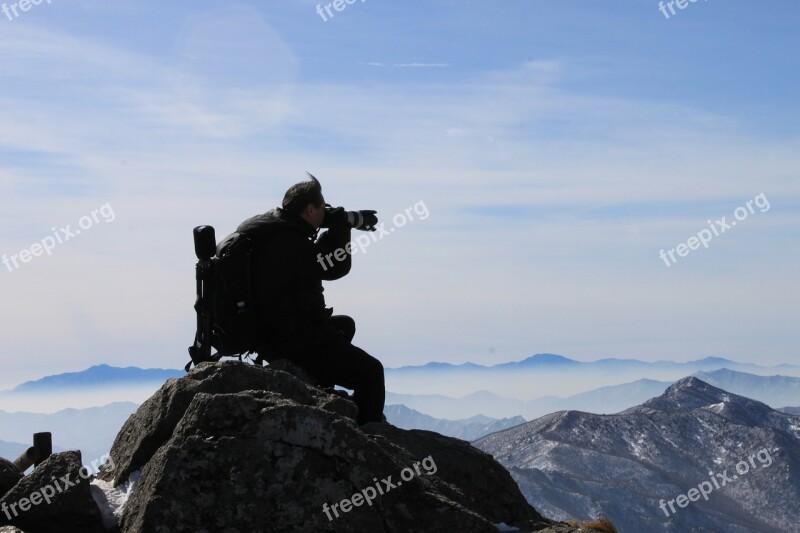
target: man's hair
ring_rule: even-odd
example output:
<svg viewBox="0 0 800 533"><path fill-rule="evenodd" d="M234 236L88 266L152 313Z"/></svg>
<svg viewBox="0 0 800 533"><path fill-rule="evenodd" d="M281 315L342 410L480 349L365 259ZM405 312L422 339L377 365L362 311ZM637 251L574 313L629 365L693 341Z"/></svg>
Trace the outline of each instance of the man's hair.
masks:
<svg viewBox="0 0 800 533"><path fill-rule="evenodd" d="M324 201L319 181L311 174L307 173L310 178L310 181L305 181L292 185L286 192L282 202L282 208L289 213L294 214L299 214L305 209L308 204L312 204L318 207L323 205Z"/></svg>

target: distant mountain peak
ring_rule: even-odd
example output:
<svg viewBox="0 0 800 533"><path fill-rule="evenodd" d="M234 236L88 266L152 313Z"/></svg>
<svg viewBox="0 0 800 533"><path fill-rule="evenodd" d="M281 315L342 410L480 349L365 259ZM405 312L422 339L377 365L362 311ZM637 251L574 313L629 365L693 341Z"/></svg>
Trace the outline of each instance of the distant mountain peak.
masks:
<svg viewBox="0 0 800 533"><path fill-rule="evenodd" d="M701 363L718 365L725 365L736 362L726 358L713 356L709 356L695 361L697 363Z"/></svg>
<svg viewBox="0 0 800 533"><path fill-rule="evenodd" d="M669 386L661 396L645 402L644 406L649 406L648 404L657 402L665 407L671 407L671 410L681 410L697 408L705 406L713 405L730 401L732 395L724 390L717 388L693 376L689 376L681 379Z"/></svg>
<svg viewBox="0 0 800 533"><path fill-rule="evenodd" d="M526 358L519 362L509 363L499 366L512 365L569 365L578 364L579 362L561 355L546 353L540 353Z"/></svg>
<svg viewBox="0 0 800 533"><path fill-rule="evenodd" d="M545 362L574 362L573 360L561 355L548 353L539 353L541 354L536 354L528 358L528 360L535 360Z"/></svg>
<svg viewBox="0 0 800 533"><path fill-rule="evenodd" d="M772 411L766 404L719 389L694 376L690 376L681 379L670 385L662 395L648 400L640 406L624 411L624 413L659 411L667 412L688 411L698 409L704 409L718 413L738 412L743 413L748 413L752 416L761 413Z"/></svg>
<svg viewBox="0 0 800 533"><path fill-rule="evenodd" d="M665 392L665 394L671 391L677 393L681 391L695 391L699 390L712 393L716 392L725 394L725 391L712 386L705 382L693 376L688 376L681 379L672 384Z"/></svg>

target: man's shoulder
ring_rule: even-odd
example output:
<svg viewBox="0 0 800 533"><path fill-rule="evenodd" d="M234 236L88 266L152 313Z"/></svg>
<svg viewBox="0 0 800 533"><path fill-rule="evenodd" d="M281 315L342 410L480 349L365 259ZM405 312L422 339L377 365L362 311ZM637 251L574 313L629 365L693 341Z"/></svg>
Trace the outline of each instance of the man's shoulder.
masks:
<svg viewBox="0 0 800 533"><path fill-rule="evenodd" d="M281 216L280 210L276 209L247 219L235 230L251 238L256 246L256 250L272 253L279 249L282 254L289 254L298 253L312 243L303 232L303 230Z"/></svg>
<svg viewBox="0 0 800 533"><path fill-rule="evenodd" d="M236 228L236 232L251 234L266 230L279 228L287 223L281 219L277 210L273 209L264 213L253 216L244 221Z"/></svg>
<svg viewBox="0 0 800 533"><path fill-rule="evenodd" d="M282 217L279 209L274 209L249 218L243 222L237 227L236 232L248 235L253 238L257 238L280 234L288 234L294 236L303 236L302 229L297 227L296 225Z"/></svg>

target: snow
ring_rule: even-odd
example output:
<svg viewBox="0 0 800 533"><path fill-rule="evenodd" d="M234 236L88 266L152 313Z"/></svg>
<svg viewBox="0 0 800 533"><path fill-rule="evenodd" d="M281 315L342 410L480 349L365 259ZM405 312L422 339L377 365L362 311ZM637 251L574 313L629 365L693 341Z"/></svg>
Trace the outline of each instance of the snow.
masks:
<svg viewBox="0 0 800 533"><path fill-rule="evenodd" d="M502 522L498 524L494 524L498 529L499 531L506 532L516 532L521 531L517 528L512 526L510 526Z"/></svg>
<svg viewBox="0 0 800 533"><path fill-rule="evenodd" d="M646 455L642 453L642 446L644 443L644 437L640 435L636 443L630 442L629 444L631 447L635 456L640 459L642 459Z"/></svg>
<svg viewBox="0 0 800 533"><path fill-rule="evenodd" d="M106 529L110 529L116 527L128 501L128 500L135 490L136 486L141 475L141 471L137 470L130 475L127 481L115 487L109 482L102 481L98 479L93 480L91 484L91 493L100 510L103 524Z"/></svg>
<svg viewBox="0 0 800 533"><path fill-rule="evenodd" d="M667 437L662 435L663 440L664 440L669 443L674 447L676 448L680 448L680 446L673 441ZM662 426L662 430L664 427L665 426Z"/></svg>

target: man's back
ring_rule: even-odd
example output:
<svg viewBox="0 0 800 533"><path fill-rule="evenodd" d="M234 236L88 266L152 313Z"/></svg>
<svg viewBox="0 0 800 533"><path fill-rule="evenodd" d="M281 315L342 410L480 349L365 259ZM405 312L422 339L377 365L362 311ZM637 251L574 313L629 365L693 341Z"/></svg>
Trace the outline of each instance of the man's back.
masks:
<svg viewBox="0 0 800 533"><path fill-rule="evenodd" d="M329 314L326 310L322 284L322 279L337 279L347 274L350 268L350 257L330 268L324 269L317 260L317 254L330 248L343 247L349 242L350 228L332 228L316 242L311 241L316 231L301 219L289 216L279 208L249 219L241 224L237 230L251 235L256 242L253 275L259 313L265 325L265 334L269 344L285 343L307 338L322 327Z"/></svg>

